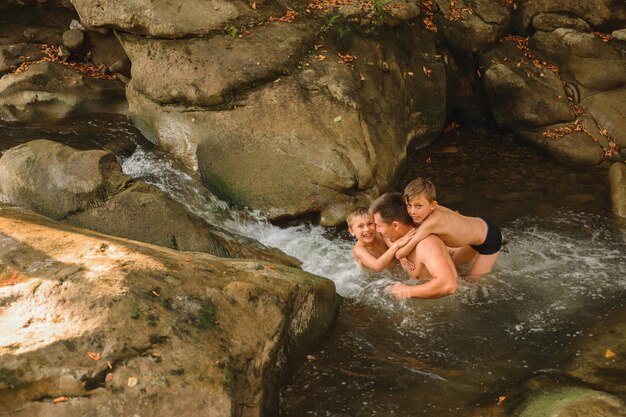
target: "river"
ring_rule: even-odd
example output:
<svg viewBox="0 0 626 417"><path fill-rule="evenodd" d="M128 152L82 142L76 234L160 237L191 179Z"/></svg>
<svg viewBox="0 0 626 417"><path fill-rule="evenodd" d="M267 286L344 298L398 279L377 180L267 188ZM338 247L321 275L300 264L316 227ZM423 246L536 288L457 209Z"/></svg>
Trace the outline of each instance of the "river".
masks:
<svg viewBox="0 0 626 417"><path fill-rule="evenodd" d="M438 202L467 214L492 218L502 228L506 244L491 274L473 282L461 279L457 294L443 299L392 301L385 292L386 285L403 277L402 272L365 273L355 265L350 252L353 242L343 228L330 229L308 224L280 227L270 224L260 213L233 207L215 197L174 161L144 141L129 123L117 119L103 118L42 127L0 126L7 138L2 148L34 138L45 137L84 147L99 146L123 135L125 143L134 143L120 158L126 174L156 185L208 221L280 249L302 261L304 270L332 279L344 300L339 317L329 338L310 355L281 393L281 417L323 416L478 416L482 407L490 407L521 382L538 375L566 376L563 366L575 355L578 342L594 337L589 328L617 309L623 309L626 290L626 224L611 214L605 167L580 168L559 166L508 137L453 131L428 148L412 151L407 175L399 181L398 190L417 174L432 179L438 187Z"/></svg>

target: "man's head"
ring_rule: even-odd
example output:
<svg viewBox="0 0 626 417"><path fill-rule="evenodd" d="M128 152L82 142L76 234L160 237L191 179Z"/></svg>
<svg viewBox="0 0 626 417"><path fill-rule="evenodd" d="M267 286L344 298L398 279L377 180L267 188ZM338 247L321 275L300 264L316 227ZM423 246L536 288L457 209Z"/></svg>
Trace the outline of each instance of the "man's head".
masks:
<svg viewBox="0 0 626 417"><path fill-rule="evenodd" d="M385 193L375 200L370 207L370 212L374 217L376 228L383 236L393 241L398 239L403 236L414 226L411 218L408 214L403 200L401 194L397 193Z"/></svg>
<svg viewBox="0 0 626 417"><path fill-rule="evenodd" d="M436 198L436 192L434 184L430 181L418 178L409 183L405 188L403 198L406 205L406 209L413 221L417 224L421 223L430 215L437 205Z"/></svg>
<svg viewBox="0 0 626 417"><path fill-rule="evenodd" d="M362 241L367 244L375 239L376 231L373 217L365 207L357 207L348 214L346 219L349 233L357 238L357 240Z"/></svg>

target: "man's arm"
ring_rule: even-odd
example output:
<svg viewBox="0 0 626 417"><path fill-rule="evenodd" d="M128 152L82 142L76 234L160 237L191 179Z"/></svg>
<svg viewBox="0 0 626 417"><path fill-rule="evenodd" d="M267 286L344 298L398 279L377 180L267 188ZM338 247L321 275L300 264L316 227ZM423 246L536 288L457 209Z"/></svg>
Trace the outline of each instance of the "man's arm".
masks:
<svg viewBox="0 0 626 417"><path fill-rule="evenodd" d="M420 262L424 264L432 277L431 280L421 285L411 286L400 283L396 283L389 288L390 295L399 300L412 297L415 298L438 298L453 294L457 288L457 272L447 252L446 247L439 237L433 235L423 240L419 245L417 249L418 256L416 262Z"/></svg>
<svg viewBox="0 0 626 417"><path fill-rule="evenodd" d="M393 260L397 250L407 243L411 238L415 232L415 228L396 241L392 243L386 240L384 241L389 247L380 257L376 258L363 246L355 246L353 249L353 254L355 258L362 266L375 271L378 272L382 271L389 266Z"/></svg>

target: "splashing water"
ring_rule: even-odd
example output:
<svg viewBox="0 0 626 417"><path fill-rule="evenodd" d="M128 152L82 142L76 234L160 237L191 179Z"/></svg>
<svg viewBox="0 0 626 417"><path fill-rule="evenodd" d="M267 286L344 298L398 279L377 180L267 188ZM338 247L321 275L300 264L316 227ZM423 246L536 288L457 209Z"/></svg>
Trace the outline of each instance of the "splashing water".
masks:
<svg viewBox="0 0 626 417"><path fill-rule="evenodd" d="M298 392L307 392L307 399L293 407L287 400L283 415L346 415L379 413L386 415L457 415L459 409L493 382L529 372L550 362L554 352L582 334L585 323L595 320L609 306L622 301L626 286L626 237L620 226L604 216L562 211L543 218L527 216L502 226L507 243L491 273L476 282L460 279L457 295L436 300L407 300L400 303L391 300L384 288L394 279L403 279L401 270L379 274L362 271L351 256L352 242L340 237L329 238L325 228L306 224L284 228L275 227L259 213L236 208L218 199L165 155L139 148L132 156L123 160L123 169L127 174L155 185L206 221L280 249L302 261L303 270L333 279L339 294L346 297L339 322L348 321L349 325L330 338L324 360L308 367L286 392L288 398L298 398ZM389 401L389 389L395 392L395 400ZM440 398L437 405L428 400L433 397ZM412 386L422 387L417 393ZM347 405L346 398L355 398Z"/></svg>

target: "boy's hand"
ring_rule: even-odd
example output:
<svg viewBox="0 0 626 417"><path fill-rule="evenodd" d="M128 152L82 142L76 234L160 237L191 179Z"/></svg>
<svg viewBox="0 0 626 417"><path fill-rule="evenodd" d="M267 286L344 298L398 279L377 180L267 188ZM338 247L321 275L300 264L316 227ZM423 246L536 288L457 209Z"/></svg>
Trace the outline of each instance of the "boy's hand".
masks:
<svg viewBox="0 0 626 417"><path fill-rule="evenodd" d="M394 245L398 248L405 246L410 240L417 231L417 229L413 228L402 237L395 242L394 241Z"/></svg>
<svg viewBox="0 0 626 417"><path fill-rule="evenodd" d="M404 269L408 271L414 271L415 269L415 264L405 258L399 259L399 260Z"/></svg>
<svg viewBox="0 0 626 417"><path fill-rule="evenodd" d="M411 297L410 292L411 286L406 285L399 282L394 283L394 284L387 288L387 292L394 298L397 300L402 300Z"/></svg>

